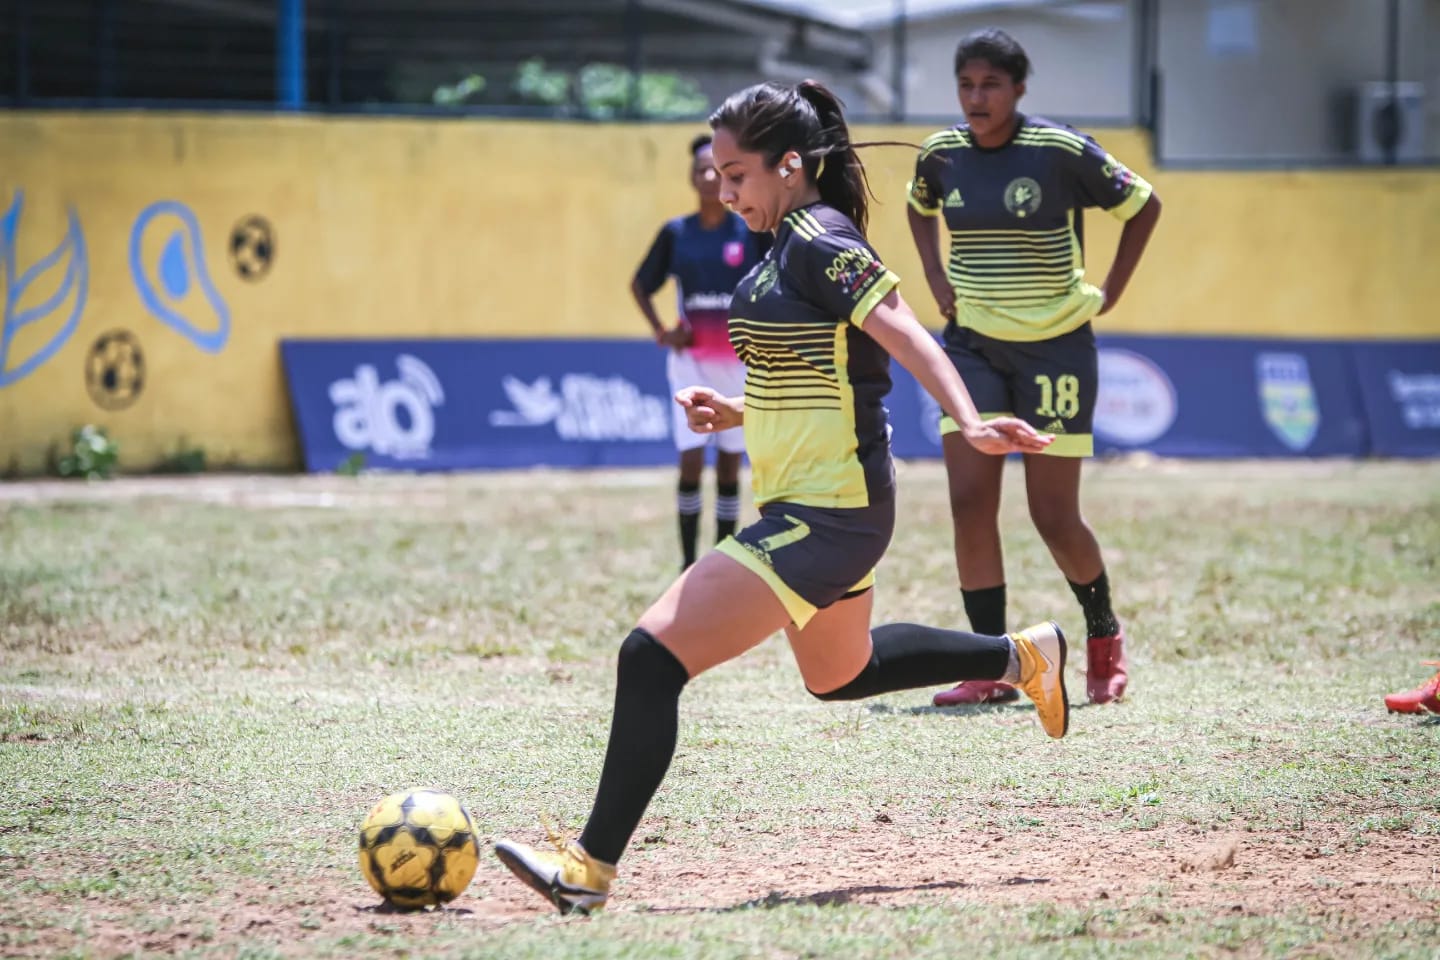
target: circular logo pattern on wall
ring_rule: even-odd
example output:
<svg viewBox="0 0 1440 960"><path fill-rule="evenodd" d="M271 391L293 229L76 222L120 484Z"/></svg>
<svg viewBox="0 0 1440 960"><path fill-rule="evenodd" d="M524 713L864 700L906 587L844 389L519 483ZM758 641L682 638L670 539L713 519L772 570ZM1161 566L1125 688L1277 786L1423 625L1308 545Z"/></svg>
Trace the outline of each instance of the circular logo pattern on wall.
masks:
<svg viewBox="0 0 1440 960"><path fill-rule="evenodd" d="M1169 431L1178 416L1178 400L1175 388L1163 370L1149 358L1136 352L1121 349L1101 348L1098 352L1099 387L1094 418L1094 431L1098 439L1128 447L1141 446L1157 441Z"/></svg>
<svg viewBox="0 0 1440 960"><path fill-rule="evenodd" d="M145 376L144 357L138 340L128 330L116 329L107 332L98 337L89 350L85 363L85 377L87 390L91 398L100 408L113 411L125 409L133 404L143 391Z"/></svg>
<svg viewBox="0 0 1440 960"><path fill-rule="evenodd" d="M275 245L273 229L265 218L253 215L240 220L232 230L229 246L230 258L239 276L248 281L258 281L268 274L275 256Z"/></svg>

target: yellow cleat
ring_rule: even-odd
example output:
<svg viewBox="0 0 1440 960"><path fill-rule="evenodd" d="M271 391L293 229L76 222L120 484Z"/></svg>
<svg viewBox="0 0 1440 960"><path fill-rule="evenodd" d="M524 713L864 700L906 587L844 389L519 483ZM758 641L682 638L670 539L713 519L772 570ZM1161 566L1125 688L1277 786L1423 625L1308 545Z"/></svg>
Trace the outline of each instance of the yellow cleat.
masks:
<svg viewBox="0 0 1440 960"><path fill-rule="evenodd" d="M561 914L578 913L584 915L604 909L617 868L594 859L576 842L565 843L552 836L556 848L554 852L536 850L525 845L502 840L495 844L495 854L517 877L556 906Z"/></svg>
<svg viewBox="0 0 1440 960"><path fill-rule="evenodd" d="M1070 710L1064 680L1067 645L1062 631L1052 620L1011 634L1011 638L1016 647L1020 664L1020 678L1016 686L1034 702L1043 729L1051 738L1061 738L1067 733Z"/></svg>

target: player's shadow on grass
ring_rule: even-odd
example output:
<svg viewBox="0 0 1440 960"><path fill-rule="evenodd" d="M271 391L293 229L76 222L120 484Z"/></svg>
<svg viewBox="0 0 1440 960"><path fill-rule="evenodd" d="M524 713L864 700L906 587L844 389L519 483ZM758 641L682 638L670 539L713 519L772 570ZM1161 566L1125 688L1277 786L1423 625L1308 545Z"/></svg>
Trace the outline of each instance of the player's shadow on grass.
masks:
<svg viewBox="0 0 1440 960"><path fill-rule="evenodd" d="M866 884L803 895L788 895L781 891L772 891L762 897L723 907L650 907L647 911L658 914L677 913L731 913L758 910L768 910L790 905L823 906L841 906L849 904L858 897L894 894L905 894L926 891L961 889L972 885L954 880L905 885Z"/></svg>
<svg viewBox="0 0 1440 960"><path fill-rule="evenodd" d="M860 896L893 894L965 888L970 885L960 881L936 881L927 883L902 886L877 884L856 886L804 895L788 896L779 891L772 891L763 897L753 899L725 908L720 908L719 912L734 912L761 909L773 909L784 906L797 905L820 906L845 906Z"/></svg>
<svg viewBox="0 0 1440 960"><path fill-rule="evenodd" d="M819 892L806 895L787 895L780 891L772 891L763 897L751 899L728 907L716 908L714 912L725 913L755 910L765 910L794 905L819 906L841 906L849 904L858 897L879 895L912 893L926 891L960 889L971 885L961 881L935 881L911 885L899 885L869 884Z"/></svg>
<svg viewBox="0 0 1440 960"><path fill-rule="evenodd" d="M449 904L441 906L428 908L408 908L396 906L388 901L353 906L356 913L366 913L383 916L412 916L437 915L441 913L453 915L469 915L475 912L471 909L463 906L459 907Z"/></svg>

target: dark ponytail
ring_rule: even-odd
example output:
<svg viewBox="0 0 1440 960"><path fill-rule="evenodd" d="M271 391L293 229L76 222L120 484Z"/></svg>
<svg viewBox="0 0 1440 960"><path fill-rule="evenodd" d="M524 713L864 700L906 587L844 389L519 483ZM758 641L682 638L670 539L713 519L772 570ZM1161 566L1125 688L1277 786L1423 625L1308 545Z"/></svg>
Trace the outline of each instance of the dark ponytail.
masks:
<svg viewBox="0 0 1440 960"><path fill-rule="evenodd" d="M709 118L711 128L730 130L742 150L761 154L769 165L777 165L787 151L794 150L802 157L805 174L818 188L822 201L846 215L864 236L867 227L870 190L864 168L850 137L841 102L830 90L815 80L806 80L793 87L772 83L758 84L731 95Z"/></svg>
<svg viewBox="0 0 1440 960"><path fill-rule="evenodd" d="M868 222L868 201L871 194L865 169L851 141L841 101L827 88L815 80L805 80L797 85L797 92L815 111L821 135L819 145L803 152L806 172L816 184L824 202L845 214L864 236Z"/></svg>

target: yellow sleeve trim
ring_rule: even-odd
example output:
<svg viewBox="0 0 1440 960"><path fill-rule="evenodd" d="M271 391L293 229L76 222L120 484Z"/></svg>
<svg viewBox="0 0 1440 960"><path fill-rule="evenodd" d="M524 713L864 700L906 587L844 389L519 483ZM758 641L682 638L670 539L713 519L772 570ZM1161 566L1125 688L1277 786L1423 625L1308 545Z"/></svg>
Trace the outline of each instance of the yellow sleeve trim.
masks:
<svg viewBox="0 0 1440 960"><path fill-rule="evenodd" d="M1150 183L1135 174L1134 188L1129 197L1116 206L1111 208L1107 211L1122 222L1132 219L1144 206L1153 193L1153 188Z"/></svg>
<svg viewBox="0 0 1440 960"><path fill-rule="evenodd" d="M922 215L929 217L939 217L941 210L939 206L928 208L920 204L921 203L911 194L906 197L910 207Z"/></svg>
<svg viewBox="0 0 1440 960"><path fill-rule="evenodd" d="M900 279L898 275L887 269L885 276L880 279L853 309L849 319L855 326L863 328L864 322L876 306L893 290L898 286Z"/></svg>

